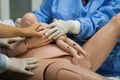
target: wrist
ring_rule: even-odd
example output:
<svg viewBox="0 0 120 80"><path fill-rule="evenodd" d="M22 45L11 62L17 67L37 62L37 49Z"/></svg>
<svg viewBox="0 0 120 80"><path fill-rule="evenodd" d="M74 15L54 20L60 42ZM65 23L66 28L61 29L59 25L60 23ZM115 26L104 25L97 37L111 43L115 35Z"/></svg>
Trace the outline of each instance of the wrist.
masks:
<svg viewBox="0 0 120 80"><path fill-rule="evenodd" d="M23 37L25 34L25 30L22 28L16 27L15 34L14 32L15 35Z"/></svg>
<svg viewBox="0 0 120 80"><path fill-rule="evenodd" d="M71 26L72 27L70 32L72 32L74 34L78 34L80 31L80 22L79 21L75 21L71 20L70 22Z"/></svg>
<svg viewBox="0 0 120 80"><path fill-rule="evenodd" d="M6 56L6 69L9 70L10 69L12 65L11 66L12 62L11 59Z"/></svg>
<svg viewBox="0 0 120 80"><path fill-rule="evenodd" d="M26 28L20 28L21 32L20 30L21 34L20 36L23 37L27 37L28 33L27 35L27 31Z"/></svg>

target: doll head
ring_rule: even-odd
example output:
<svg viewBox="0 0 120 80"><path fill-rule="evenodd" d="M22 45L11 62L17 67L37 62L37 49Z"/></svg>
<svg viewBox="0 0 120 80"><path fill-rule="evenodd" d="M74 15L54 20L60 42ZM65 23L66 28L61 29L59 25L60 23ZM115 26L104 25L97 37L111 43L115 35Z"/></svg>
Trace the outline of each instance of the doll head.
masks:
<svg viewBox="0 0 120 80"><path fill-rule="evenodd" d="M32 24L37 23L37 19L35 15L34 14L29 12L30 13L26 13L22 18L20 22L20 24L22 27L26 27L32 25Z"/></svg>

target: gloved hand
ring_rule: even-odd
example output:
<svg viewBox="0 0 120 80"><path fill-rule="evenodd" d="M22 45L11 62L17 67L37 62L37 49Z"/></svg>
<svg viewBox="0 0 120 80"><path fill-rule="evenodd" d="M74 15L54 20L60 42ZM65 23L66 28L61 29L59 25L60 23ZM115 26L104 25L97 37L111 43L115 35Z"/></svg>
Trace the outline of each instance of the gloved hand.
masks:
<svg viewBox="0 0 120 80"><path fill-rule="evenodd" d="M54 38L55 39L67 33L68 32L70 32L74 34L78 34L80 31L80 23L78 21L68 20L70 21L57 20L57 21L50 24L45 28L51 29L44 34L47 36L49 37L47 38Z"/></svg>
<svg viewBox="0 0 120 80"><path fill-rule="evenodd" d="M39 59L35 58L28 58L24 59L12 58L7 58L7 69L11 71L16 72L22 73L28 75L32 75L35 73L31 72L32 69L37 67L38 65L38 63Z"/></svg>

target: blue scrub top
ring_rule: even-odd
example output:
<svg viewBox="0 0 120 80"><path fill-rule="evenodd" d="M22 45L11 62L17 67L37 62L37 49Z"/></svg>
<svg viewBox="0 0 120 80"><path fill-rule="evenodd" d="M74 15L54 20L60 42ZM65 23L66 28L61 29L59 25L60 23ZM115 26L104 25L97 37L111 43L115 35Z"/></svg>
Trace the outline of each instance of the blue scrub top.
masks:
<svg viewBox="0 0 120 80"><path fill-rule="evenodd" d="M120 12L120 0L91 0L86 4L83 7L82 0L44 0L40 6L40 9L36 10L33 11L33 12L36 16L39 22L51 23L53 19L57 19L68 20L76 20L80 22L80 26L81 26L79 34L75 35L71 33L66 34L69 35L67 36L73 39L78 43L81 44L88 39L94 34L102 27L114 16ZM112 58L114 58L113 55L111 59L111 55L113 54L116 55L120 54L120 53L118 49L114 49L116 50L112 52L108 58L107 61L115 60L115 63L114 61L110 62L112 63L111 65L112 67L112 64L116 64L116 66L118 66L117 64L120 64L119 62ZM108 70L108 67L104 66L104 64L108 65L108 62L105 62L101 68L100 67L99 73L104 73L104 70L103 72L101 71L103 68ZM115 69L117 70L113 70L113 69L114 68L109 66L109 70L108 72L116 71L120 72L120 65L118 70L118 68ZM119 75L120 75L120 73L116 74ZM118 61L118 57L114 57L117 58Z"/></svg>

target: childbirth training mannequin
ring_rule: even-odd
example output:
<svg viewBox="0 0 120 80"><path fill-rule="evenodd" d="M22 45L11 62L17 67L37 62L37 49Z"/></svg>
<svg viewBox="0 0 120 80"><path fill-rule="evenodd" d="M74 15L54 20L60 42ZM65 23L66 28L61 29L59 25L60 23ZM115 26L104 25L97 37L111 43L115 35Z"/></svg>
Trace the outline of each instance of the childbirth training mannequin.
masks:
<svg viewBox="0 0 120 80"><path fill-rule="evenodd" d="M100 30L84 45L83 44L83 49L89 53L90 55L89 59L84 56L83 54L79 53L78 53L80 56L81 65L79 66L78 66L72 62L73 60L73 56L70 55L70 53L68 53L61 49L56 46L57 45L52 44L48 44L48 45L33 49L29 49L28 53L24 53L24 55L20 55L16 57L23 58L29 57L33 56L36 57L40 59L39 64L40 64L38 68L37 68L32 71L36 74L35 75L31 77L25 76L24 75L23 80L108 80L103 77L93 72L96 71L105 60L116 43L118 38L120 37L120 21L119 23L120 18L120 14L116 15L118 16L113 17L111 21L107 24ZM16 46L15 49L18 53L20 51L17 51L18 47L22 50L29 47L24 42L24 41L18 42L19 45ZM15 73L15 75L14 74L10 75L12 80L21 80L22 78L23 77L19 77L21 76ZM89 63L92 65L92 69L91 70L83 66L88 66L88 62ZM29 45L30 45L34 44L32 40L32 43L29 43ZM36 39L34 39L34 42L36 42ZM24 47L23 45L20 45L24 43ZM16 75L18 75L18 76L14 76ZM12 52L14 52L13 50ZM28 40L29 42L29 39ZM22 48L23 47L25 48Z"/></svg>
<svg viewBox="0 0 120 80"><path fill-rule="evenodd" d="M62 37L58 39L56 39L56 43L59 47L72 54L74 58L74 63L79 63L79 60L80 56L78 54L79 52L83 53L84 56L87 56L87 53L77 44L76 43L65 36ZM25 14L22 18L21 21L18 21L19 24L24 27L29 26L35 23L39 23L37 21L37 19L35 15L31 13L29 13ZM42 26L44 27L48 25L44 23L41 23L41 27Z"/></svg>

